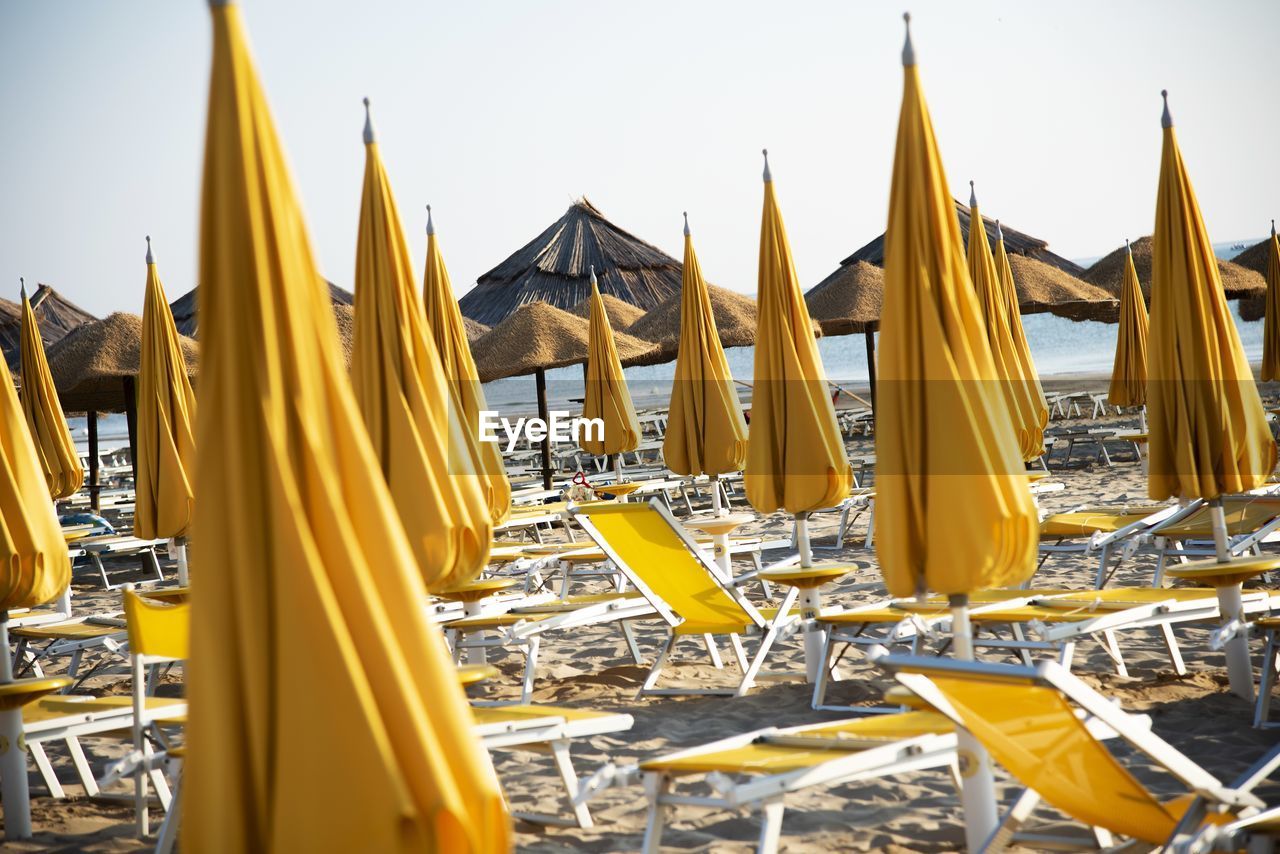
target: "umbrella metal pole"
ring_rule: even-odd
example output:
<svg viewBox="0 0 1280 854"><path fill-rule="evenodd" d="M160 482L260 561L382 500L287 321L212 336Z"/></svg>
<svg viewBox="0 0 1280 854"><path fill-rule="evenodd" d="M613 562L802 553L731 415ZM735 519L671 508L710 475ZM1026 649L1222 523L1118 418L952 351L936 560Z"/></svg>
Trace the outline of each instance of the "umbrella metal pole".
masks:
<svg viewBox="0 0 1280 854"><path fill-rule="evenodd" d="M1139 433L1146 433L1148 429L1147 420L1147 408L1145 404L1140 409L1140 416Z"/></svg>
<svg viewBox="0 0 1280 854"><path fill-rule="evenodd" d="M970 851L981 851L997 827L998 817L992 768L990 758L982 744L967 730L957 728L957 760L961 781L961 797L965 818L966 847ZM968 609L968 595L960 594L950 596L953 639L956 659L974 661L972 633Z"/></svg>
<svg viewBox="0 0 1280 854"><path fill-rule="evenodd" d="M1223 645L1231 691L1250 702L1254 701L1254 678L1249 650L1249 632L1243 609L1241 583L1216 587L1220 610L1220 615L1224 624L1235 620L1237 625L1236 633ZM1230 562L1228 535L1222 497L1211 500L1209 508L1218 563Z"/></svg>
<svg viewBox="0 0 1280 854"><path fill-rule="evenodd" d="M809 684L816 683L823 665L823 632L812 624L804 631L804 644L806 679ZM807 568L813 565L807 512L795 513L795 537L800 559L800 568ZM822 608L819 587L802 587L799 597L802 618L816 618Z"/></svg>
<svg viewBox="0 0 1280 854"><path fill-rule="evenodd" d="M100 485L99 466L100 468L97 412L90 410L86 414L88 438L89 464L89 483L90 507L95 514L100 512Z"/></svg>
<svg viewBox="0 0 1280 854"><path fill-rule="evenodd" d="M22 706L0 711L0 799L4 806L4 834L6 839L26 839L32 836L25 745L23 737ZM8 610L0 611L0 685L13 682L12 659L9 652L8 623Z"/></svg>
<svg viewBox="0 0 1280 854"><path fill-rule="evenodd" d="M622 471L622 456L620 452L619 454L613 455L613 465L615 476L615 483L619 485L623 482ZM619 500L625 504L629 498L625 495L621 495Z"/></svg>
<svg viewBox="0 0 1280 854"><path fill-rule="evenodd" d="M711 476L712 498L713 515L718 517L724 514L718 474Z"/></svg>
<svg viewBox="0 0 1280 854"><path fill-rule="evenodd" d="M549 422L546 381L545 371L539 368L535 374L537 400L539 416L545 423ZM543 489L551 489L552 477L550 443L549 430L541 444L542 475Z"/></svg>
<svg viewBox="0 0 1280 854"><path fill-rule="evenodd" d="M189 585L189 575L187 555L187 549L186 536L172 538L170 543L171 549L176 558L177 563L178 581L180 586L185 587Z"/></svg>

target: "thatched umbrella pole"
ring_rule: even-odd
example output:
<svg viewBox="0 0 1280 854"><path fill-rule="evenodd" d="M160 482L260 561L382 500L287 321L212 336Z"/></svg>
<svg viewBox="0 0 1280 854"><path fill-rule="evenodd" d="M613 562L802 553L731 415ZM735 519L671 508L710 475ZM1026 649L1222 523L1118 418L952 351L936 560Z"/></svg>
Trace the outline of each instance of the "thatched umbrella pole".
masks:
<svg viewBox="0 0 1280 854"><path fill-rule="evenodd" d="M876 403L876 371L875 338L874 330L869 324L864 330L869 376L869 393L873 419L875 415Z"/></svg>
<svg viewBox="0 0 1280 854"><path fill-rule="evenodd" d="M99 469L100 465L97 416L99 415L94 409L86 412L89 464L89 481L90 507L95 514L100 512L100 482Z"/></svg>
<svg viewBox="0 0 1280 854"><path fill-rule="evenodd" d="M547 398L546 377L544 368L538 368L535 372L536 392L539 416L545 423L549 423L549 411ZM545 433L541 446L542 468L542 477L544 489L551 489L552 477L550 443L550 434L548 429Z"/></svg>
<svg viewBox="0 0 1280 854"><path fill-rule="evenodd" d="M136 490L137 482L137 414L136 381L134 376L127 375L122 378L130 453L132 472Z"/></svg>

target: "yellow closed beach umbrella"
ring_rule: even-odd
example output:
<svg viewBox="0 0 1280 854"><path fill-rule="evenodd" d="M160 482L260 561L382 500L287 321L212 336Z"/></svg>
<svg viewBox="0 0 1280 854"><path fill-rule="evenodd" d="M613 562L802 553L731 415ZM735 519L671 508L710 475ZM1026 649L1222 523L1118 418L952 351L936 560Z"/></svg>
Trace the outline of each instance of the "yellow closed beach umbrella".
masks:
<svg viewBox="0 0 1280 854"><path fill-rule="evenodd" d="M885 285L880 331L880 369L876 431L876 551L889 593L898 596L921 595L930 591L949 595L956 657L974 657L966 598L971 591L1020 583L1034 573L1038 536L1038 520L1012 420L1000 389L979 303L970 280L957 218L923 94L909 32L903 52L904 87L895 154L885 252ZM961 780L970 851L979 851L997 822L989 757L978 742L962 730L959 748L971 758ZM971 239L985 231L975 215Z"/></svg>
<svg viewBox="0 0 1280 854"><path fill-rule="evenodd" d="M1107 401L1116 406L1144 406L1146 402L1148 343L1148 314L1128 240L1126 240L1127 259L1122 284L1116 350Z"/></svg>
<svg viewBox="0 0 1280 854"><path fill-rule="evenodd" d="M622 367L611 327L592 265L590 272L592 293L590 299L588 354L583 415L584 419L599 419L603 426L603 436L589 428L585 430L581 445L586 452L599 456L614 456L617 479L621 481L621 454L636 449L639 444L641 431Z"/></svg>
<svg viewBox="0 0 1280 854"><path fill-rule="evenodd" d="M366 115L364 135L366 158L355 273L355 327L351 366L352 384L379 463L428 587L437 590L469 582L479 574L487 560L493 524L477 466L477 437L467 425L444 372L440 355L426 332L423 304L415 285L409 250L370 118Z"/></svg>
<svg viewBox="0 0 1280 854"><path fill-rule="evenodd" d="M1271 235L1268 244L1267 284L1261 378L1264 382L1280 380L1280 239L1278 239L1274 220L1272 220Z"/></svg>
<svg viewBox="0 0 1280 854"><path fill-rule="evenodd" d="M1228 563L1230 558L1222 495L1243 492L1262 487L1276 464L1276 446L1223 289L1219 269L1177 141L1164 91L1163 143L1152 250L1152 270L1147 399L1149 444L1148 492L1151 499L1209 499L1218 563ZM1232 691L1252 701L1254 688L1247 633L1238 583L1217 588L1223 619L1241 621L1241 628L1224 645Z"/></svg>
<svg viewBox="0 0 1280 854"><path fill-rule="evenodd" d="M302 210L249 52L238 7L213 3L213 44L200 233L201 402L197 428L197 495L192 543L196 564L210 569L192 578L191 653L181 846L189 854L275 851L492 852L508 850L511 830L487 754L473 734L473 721L442 634L425 616L426 587L350 388L325 282L316 268Z"/></svg>
<svg viewBox="0 0 1280 854"><path fill-rule="evenodd" d="M746 460L747 430L741 406L718 332L707 287L693 245L686 215L684 230L684 248L679 342L663 450L664 462L671 471L683 475L710 475L714 481L720 475L742 470ZM720 492L718 483L712 483L715 514L720 515Z"/></svg>
<svg viewBox="0 0 1280 854"><path fill-rule="evenodd" d="M0 358L0 506L0 686L14 682L8 632L9 611L38 606L67 593L71 572L67 549L50 497L48 473L28 425L32 412L18 398L11 373ZM27 689L9 686L5 704L0 704L0 799L4 806L5 839L22 839L31 837L26 751L22 746L22 703L69 684L68 680L29 679L18 682ZM67 433L32 317L34 345L53 408L63 432ZM23 291L22 357L25 365L31 365L30 382L40 386L35 364L27 362L27 318L33 313ZM69 600L58 607L69 614Z"/></svg>
<svg viewBox="0 0 1280 854"><path fill-rule="evenodd" d="M996 373L998 391L1005 401L1017 436L1021 455L1024 461L1034 460L1043 454L1043 429L1047 419L1047 408L1041 413L1035 393L1035 388L1027 382L1011 327L1008 306L976 198L976 191L971 180L970 208L972 216L967 253L968 269L981 311L985 333Z"/></svg>
<svg viewBox="0 0 1280 854"><path fill-rule="evenodd" d="M837 422L823 367L799 283L776 197L766 150L757 296L758 318L745 480L747 500L762 514L782 509L797 517L797 541L804 567L811 563L806 521L808 511L834 506L847 497L852 485L852 473Z"/></svg>
<svg viewBox="0 0 1280 854"><path fill-rule="evenodd" d="M137 477L135 527L137 536L148 539L173 538L178 556L179 583L185 586L188 582L185 539L193 515L195 450L194 435L196 403L176 327L156 266L148 237L146 289L137 395Z"/></svg>
<svg viewBox="0 0 1280 854"><path fill-rule="evenodd" d="M996 245L994 251L994 259L1001 291L1006 307L1005 312L1012 339L1021 380L1030 399L1035 418L1033 422L1039 432L1038 445L1043 453L1043 433L1049 419L1049 409L1021 319L1021 311L1017 289L1007 251L1000 221L996 219Z"/></svg>
<svg viewBox="0 0 1280 854"><path fill-rule="evenodd" d="M48 365L38 324L23 284L21 289L22 313L20 328L20 363L22 383L21 407L51 497L56 500L75 494L83 486L84 470L68 427Z"/></svg>
<svg viewBox="0 0 1280 854"><path fill-rule="evenodd" d="M423 296L427 329L436 346L445 376L449 380L466 429L477 439L477 456L480 467L479 471L492 522L498 525L509 516L511 504L511 489L502 458L500 445L496 442L478 442L480 412L488 409L466 333L458 302L454 297L448 272L443 259L428 204L427 251Z"/></svg>

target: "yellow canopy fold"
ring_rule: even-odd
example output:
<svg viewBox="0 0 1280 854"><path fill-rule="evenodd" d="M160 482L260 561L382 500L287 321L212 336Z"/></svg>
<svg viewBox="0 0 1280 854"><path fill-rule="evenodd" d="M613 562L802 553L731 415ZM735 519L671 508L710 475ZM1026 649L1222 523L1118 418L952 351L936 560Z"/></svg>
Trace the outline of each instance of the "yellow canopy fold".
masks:
<svg viewBox="0 0 1280 854"><path fill-rule="evenodd" d="M741 406L718 332L706 283L701 271L686 220L685 230L679 342L663 449L664 463L673 472L683 475L719 475L742 470L746 460L747 430Z"/></svg>
<svg viewBox="0 0 1280 854"><path fill-rule="evenodd" d="M70 565L66 545L55 512L37 449L30 433L7 365L0 359L0 514L0 611L33 607L56 599L70 583ZM30 306L24 298L24 313L30 313Z"/></svg>
<svg viewBox="0 0 1280 854"><path fill-rule="evenodd" d="M1023 375L1020 359L1011 329L1008 307L976 199L971 194L970 205L974 227L970 227L967 256L968 270L978 299L986 337L995 368L998 389L1006 404L1017 436L1023 461L1037 459L1043 452L1043 428L1047 418L1047 407L1043 413L1045 421L1040 420L1041 413L1031 387Z"/></svg>
<svg viewBox="0 0 1280 854"><path fill-rule="evenodd" d="M904 55L904 90L898 130L886 242L884 302L881 316L876 435L876 551L890 594L905 597L926 590L952 595L1017 583L1032 575L1038 537L1037 513L1026 483L1025 468L1008 408L997 385L998 378L983 323L983 314L970 279L956 215L909 43ZM970 235L985 231L977 224Z"/></svg>
<svg viewBox="0 0 1280 854"><path fill-rule="evenodd" d="M135 529L138 536L149 539L181 537L185 535L192 520L194 490L193 483L195 456L194 431L196 403L172 314L152 257L148 238L147 273L137 397L137 477Z"/></svg>
<svg viewBox="0 0 1280 854"><path fill-rule="evenodd" d="M1024 385L1034 413L1033 428L1039 435L1033 442L1039 447L1038 457L1043 451L1043 434L1049 418L1049 409L1021 319L1021 312L1016 285L1007 253L1002 228L996 220L997 235L994 260L997 271L1001 294L1006 306L1005 312L1017 361L1020 380Z"/></svg>
<svg viewBox="0 0 1280 854"><path fill-rule="evenodd" d="M428 587L437 590L471 581L484 569L492 536L492 521L480 478L476 476L478 436L470 431L444 372L439 352L427 336L423 304L415 286L410 253L370 121L365 122L366 160L355 272L355 329L351 365L353 387L380 466Z"/></svg>
<svg viewBox="0 0 1280 854"><path fill-rule="evenodd" d="M194 576L187 763L181 844L186 852L333 851L501 851L509 847L510 828L487 755L473 735L471 716L440 632L424 616L425 585L381 472L347 379L326 287L316 268L300 206L245 40L238 7L213 6L213 51L201 222L201 403L197 428L198 478L193 543L199 565L213 569Z"/></svg>
<svg viewBox="0 0 1280 854"><path fill-rule="evenodd" d="M807 309L799 284L767 160L766 154L758 281L758 323L745 480L746 498L757 511L768 514L781 508L794 515L835 505L850 494L852 475Z"/></svg>
<svg viewBox="0 0 1280 854"><path fill-rule="evenodd" d="M1170 497L1213 499L1225 493L1241 493L1261 486L1276 464L1276 449L1238 333L1226 302L1217 262L1182 158L1166 103L1153 250L1147 399L1149 430L1149 496L1159 501Z"/></svg>
<svg viewBox="0 0 1280 854"><path fill-rule="evenodd" d="M511 488L506 473L499 444L495 442L479 442L479 413L488 408L470 348L458 303L454 297L448 272L443 259L428 206L428 240L423 292L426 326L438 352L445 377L449 380L456 402L461 408L461 418L466 430L476 439L480 476L491 520L496 526L508 517L511 507Z"/></svg>
<svg viewBox="0 0 1280 854"><path fill-rule="evenodd" d="M583 406L583 419L601 419L604 425L603 440L597 440L595 432L585 429L581 445L584 450L595 455L613 455L633 450L639 445L641 431L624 375L610 323L598 287L593 266L591 270L591 284L592 290L589 323L588 355L585 396Z"/></svg>
<svg viewBox="0 0 1280 854"><path fill-rule="evenodd" d="M1264 329L1264 345L1261 378L1264 382L1274 381L1280 379L1280 244L1273 219L1270 239L1268 243L1268 260L1266 280L1267 284Z"/></svg>
<svg viewBox="0 0 1280 854"><path fill-rule="evenodd" d="M77 449L72 439L48 365L38 325L24 287L22 294L22 315L20 329L20 363L22 378L21 407L50 495L55 500L75 494L83 486L84 473Z"/></svg>
<svg viewBox="0 0 1280 854"><path fill-rule="evenodd" d="M1129 250L1122 282L1117 343L1108 399L1114 406L1143 406L1146 402L1148 338L1148 314L1132 255Z"/></svg>

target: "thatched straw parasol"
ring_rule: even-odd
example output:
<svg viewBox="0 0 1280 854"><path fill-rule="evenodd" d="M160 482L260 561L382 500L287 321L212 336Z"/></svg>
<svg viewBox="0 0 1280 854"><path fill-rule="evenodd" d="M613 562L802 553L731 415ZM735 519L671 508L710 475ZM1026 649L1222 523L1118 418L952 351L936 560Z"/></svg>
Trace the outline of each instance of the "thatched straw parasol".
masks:
<svg viewBox="0 0 1280 854"><path fill-rule="evenodd" d="M49 285L39 284L30 301L44 340L48 344L59 340L80 326L98 320L95 316L71 302Z"/></svg>
<svg viewBox="0 0 1280 854"><path fill-rule="evenodd" d="M521 307L474 344L473 353L481 383L506 377L525 375L586 362L589 327L588 321L543 302L535 302ZM623 366L653 363L659 359L654 345L625 333L614 333Z"/></svg>
<svg viewBox="0 0 1280 854"><path fill-rule="evenodd" d="M1269 249L1270 237L1249 247L1231 259L1231 263L1253 271L1265 277L1269 256Z"/></svg>
<svg viewBox="0 0 1280 854"><path fill-rule="evenodd" d="M103 411L123 411L127 409L127 388L140 371L140 356L142 321L138 315L116 312L104 319L82 325L48 349L48 362L64 410L70 412ZM183 337L181 343L189 373L194 377L198 364L196 341Z"/></svg>
<svg viewBox="0 0 1280 854"><path fill-rule="evenodd" d="M1230 299L1247 299L1265 295L1266 285L1261 274L1231 262L1218 260L1218 264L1226 297ZM1083 279L1115 296L1119 294L1122 281L1125 261L1125 247L1122 246L1098 261L1085 272ZM1152 259L1152 237L1146 236L1131 243L1134 263L1146 302L1150 305L1150 290Z"/></svg>
<svg viewBox="0 0 1280 854"><path fill-rule="evenodd" d="M856 261L843 265L807 292L805 298L811 316L827 335L841 335L871 331L878 328L883 295L884 275L882 269L865 261Z"/></svg>
<svg viewBox="0 0 1280 854"><path fill-rule="evenodd" d="M647 314L645 310L622 300L610 294L602 294L602 300L611 328L615 331L628 331L631 326ZM591 305L589 297L580 302L571 309L570 313L578 317L589 318Z"/></svg>
<svg viewBox="0 0 1280 854"><path fill-rule="evenodd" d="M198 321L197 317L198 303L198 286L170 303L171 308L179 334L193 338L198 338ZM335 306L340 305L353 306L354 298L353 294L339 287L331 282L327 282L331 300Z"/></svg>
<svg viewBox="0 0 1280 854"><path fill-rule="evenodd" d="M1007 254L1033 257L1051 266L1056 267L1074 276L1079 276L1084 271L1079 265L1048 250L1048 242L1002 224ZM858 261L865 261L878 267L884 267L884 235L882 234L841 262L842 267ZM971 217L969 207L958 201L954 201L962 235L967 247ZM997 237L995 220L983 215L983 221L990 244L994 245Z"/></svg>
<svg viewBox="0 0 1280 854"><path fill-rule="evenodd" d="M757 308L755 300L748 296L725 288L708 284L708 293L721 344L724 348L753 345L757 328ZM682 294L676 293L650 311L628 329L628 333L640 339L664 345L673 358L677 350L681 323Z"/></svg>
<svg viewBox="0 0 1280 854"><path fill-rule="evenodd" d="M345 365L349 370L354 344L354 334L355 326L354 309L352 305L339 303L334 303L333 306L341 350L343 351Z"/></svg>
<svg viewBox="0 0 1280 854"><path fill-rule="evenodd" d="M590 325L587 320L543 302L524 304L471 346L480 382L487 382L501 378L533 374L535 378L539 417L546 421L549 417L545 374L547 370L587 362ZM659 347L625 333L615 332L614 337L622 365L650 364L661 360ZM542 472L544 487L549 489L551 484L550 437L542 442Z"/></svg>
<svg viewBox="0 0 1280 854"><path fill-rule="evenodd" d="M1103 322L1117 322L1119 301L1111 294L1056 267L1029 256L1010 254L1008 258L1017 292L1020 314L1048 312L1075 320L1091 320Z"/></svg>
<svg viewBox="0 0 1280 854"><path fill-rule="evenodd" d="M613 224L584 197L573 203L561 218L510 257L478 279L476 286L459 300L462 314L487 325L497 325L523 305L541 301L570 311L590 295L589 267L595 266L600 291L647 311L681 289L681 262Z"/></svg>
<svg viewBox="0 0 1280 854"><path fill-rule="evenodd" d="M466 336L469 343L473 343L490 331L490 327L468 318L463 317L463 323Z"/></svg>

